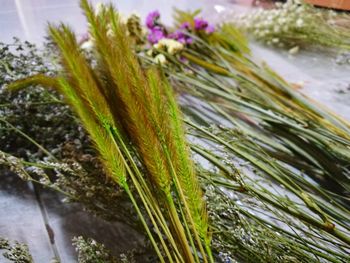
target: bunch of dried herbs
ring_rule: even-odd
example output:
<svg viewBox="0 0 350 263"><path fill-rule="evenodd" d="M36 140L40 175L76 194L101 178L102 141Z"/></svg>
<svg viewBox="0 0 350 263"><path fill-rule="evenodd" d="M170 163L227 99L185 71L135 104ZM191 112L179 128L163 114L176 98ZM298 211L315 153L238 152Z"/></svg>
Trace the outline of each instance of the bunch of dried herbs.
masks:
<svg viewBox="0 0 350 263"><path fill-rule="evenodd" d="M347 262L349 258L349 183L349 124L332 113L299 94L291 86L265 65L258 65L250 55L245 39L239 31L231 25L224 25L208 35L204 19L195 18L199 13L189 14L178 11L177 18L182 34L187 39L191 38L192 42L180 43L177 39L167 40L153 46L143 46L146 36L139 36L142 40L133 42L145 66L163 61L163 70L174 88L182 94L180 101L185 115L188 136L196 162L196 168L206 200L212 238L211 247L217 260L224 262L332 262ZM111 40L97 39L109 30L97 30L91 33L97 49L105 50L98 46ZM174 44L173 40L183 45L175 52L168 52ZM166 258L167 251L162 249L160 258ZM157 235L157 229L152 229L151 235ZM158 17L156 23L163 28ZM159 54L163 60L155 59ZM96 45L96 41L107 41L101 43ZM158 235L157 239L162 240L162 235ZM155 210L154 215L161 216ZM197 29L200 24L204 29ZM114 35L108 34L112 40Z"/></svg>

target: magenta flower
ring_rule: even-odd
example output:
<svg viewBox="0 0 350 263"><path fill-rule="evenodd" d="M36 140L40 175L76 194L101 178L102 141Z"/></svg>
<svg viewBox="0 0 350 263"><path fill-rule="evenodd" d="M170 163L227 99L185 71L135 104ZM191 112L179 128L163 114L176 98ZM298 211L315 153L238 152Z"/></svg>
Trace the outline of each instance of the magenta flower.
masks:
<svg viewBox="0 0 350 263"><path fill-rule="evenodd" d="M181 24L180 29L188 29L186 30L190 29L190 23L189 22L185 22Z"/></svg>
<svg viewBox="0 0 350 263"><path fill-rule="evenodd" d="M186 41L186 44L192 44L193 42L193 38L189 37L187 37L185 41Z"/></svg>
<svg viewBox="0 0 350 263"><path fill-rule="evenodd" d="M150 29L154 28L157 24L157 20L160 18L160 14L159 11L155 10L155 11L149 13L146 18L146 26Z"/></svg>
<svg viewBox="0 0 350 263"><path fill-rule="evenodd" d="M182 30L178 30L168 35L168 37L174 39L183 44L189 44L193 43L193 39L185 34Z"/></svg>
<svg viewBox="0 0 350 263"><path fill-rule="evenodd" d="M208 27L208 22L205 20L201 18L194 18L194 24L195 30L201 30L206 29L207 25Z"/></svg>
<svg viewBox="0 0 350 263"><path fill-rule="evenodd" d="M207 34L211 34L215 31L215 27L213 25L209 24L208 25L205 29L205 31Z"/></svg>
<svg viewBox="0 0 350 263"><path fill-rule="evenodd" d="M215 31L215 27L207 22L207 21L201 18L195 18L194 20L194 24L195 30L203 30L208 34L210 34L214 32Z"/></svg>
<svg viewBox="0 0 350 263"><path fill-rule="evenodd" d="M153 27L148 35L148 41L153 44L160 42L158 41L165 37L165 34L162 28L157 26L155 27Z"/></svg>

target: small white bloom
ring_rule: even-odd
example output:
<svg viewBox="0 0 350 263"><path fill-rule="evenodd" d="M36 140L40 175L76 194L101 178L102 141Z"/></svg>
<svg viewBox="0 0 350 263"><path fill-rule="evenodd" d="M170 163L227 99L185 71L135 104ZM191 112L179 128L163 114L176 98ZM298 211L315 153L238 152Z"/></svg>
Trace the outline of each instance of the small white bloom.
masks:
<svg viewBox="0 0 350 263"><path fill-rule="evenodd" d="M275 25L273 30L275 34L276 33L279 33L281 31L281 27L280 27L277 25Z"/></svg>
<svg viewBox="0 0 350 263"><path fill-rule="evenodd" d="M287 25L283 27L283 32L288 32L289 30L289 26Z"/></svg>
<svg viewBox="0 0 350 263"><path fill-rule="evenodd" d="M220 5L215 5L214 8L218 13L220 13L224 11L225 11L226 8L224 6Z"/></svg>
<svg viewBox="0 0 350 263"><path fill-rule="evenodd" d="M258 31L260 32L256 35L261 38L265 37L265 35L266 35L264 31Z"/></svg>
<svg viewBox="0 0 350 263"><path fill-rule="evenodd" d="M154 48L160 50L164 49L165 50L170 54L172 55L177 53L183 49L184 48L183 44L173 39L163 38L158 43L153 46Z"/></svg>
<svg viewBox="0 0 350 263"><path fill-rule="evenodd" d="M294 55L298 53L299 51L299 46L296 46L294 47L289 50L289 54Z"/></svg>
<svg viewBox="0 0 350 263"><path fill-rule="evenodd" d="M166 57L162 54L158 54L154 59L154 61L155 63L160 64L162 65L166 63Z"/></svg>
<svg viewBox="0 0 350 263"><path fill-rule="evenodd" d="M259 25L263 25L264 27L268 27L272 26L272 21L268 20L265 20L264 22Z"/></svg>
<svg viewBox="0 0 350 263"><path fill-rule="evenodd" d="M299 15L305 11L305 7L303 5L301 6L296 9L296 13L300 14Z"/></svg>
<svg viewBox="0 0 350 263"><path fill-rule="evenodd" d="M284 25L286 22L287 21L285 17L280 17L277 21L279 25Z"/></svg>
<svg viewBox="0 0 350 263"><path fill-rule="evenodd" d="M149 49L146 53L148 56L152 56L153 54L153 49Z"/></svg>
<svg viewBox="0 0 350 263"><path fill-rule="evenodd" d="M114 35L114 33L110 24L108 25L107 26L107 36L109 37L113 37Z"/></svg>
<svg viewBox="0 0 350 263"><path fill-rule="evenodd" d="M93 48L93 44L94 45L92 40L90 38L90 40L83 42L83 44L81 46L82 49L87 50L91 50Z"/></svg>
<svg viewBox="0 0 350 263"><path fill-rule="evenodd" d="M100 14L104 7L104 4L100 2L96 4L95 7L95 15L98 16Z"/></svg>
<svg viewBox="0 0 350 263"><path fill-rule="evenodd" d="M304 22L300 17L296 22L296 27L300 27L299 28L303 26Z"/></svg>
<svg viewBox="0 0 350 263"><path fill-rule="evenodd" d="M120 23L125 25L126 24L128 20L131 15L129 16L128 16L123 13L119 13L119 19Z"/></svg>
<svg viewBox="0 0 350 263"><path fill-rule="evenodd" d="M154 50L155 49L160 50L163 48L163 44L162 46L160 42L159 42L153 45Z"/></svg>

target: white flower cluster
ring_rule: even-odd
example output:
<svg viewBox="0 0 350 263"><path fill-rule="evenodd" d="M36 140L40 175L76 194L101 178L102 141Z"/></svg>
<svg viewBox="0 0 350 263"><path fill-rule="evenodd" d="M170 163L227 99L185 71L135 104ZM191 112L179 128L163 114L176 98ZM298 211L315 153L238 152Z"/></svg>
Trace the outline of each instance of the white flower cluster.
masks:
<svg viewBox="0 0 350 263"><path fill-rule="evenodd" d="M173 39L166 38L162 38L158 43L153 46L156 50L161 50L165 51L171 55L173 55L179 52L184 48L183 44Z"/></svg>
<svg viewBox="0 0 350 263"><path fill-rule="evenodd" d="M294 53L298 52L300 46L311 45L317 45L350 50L350 43L349 39L350 33L350 16L347 14L316 8L309 4L304 3L300 0L287 0L284 4L280 3L276 3L276 8L266 10L260 9L241 15L234 15L232 22L258 40L262 41L270 45L285 46L291 48L289 53Z"/></svg>
<svg viewBox="0 0 350 263"><path fill-rule="evenodd" d="M151 56L155 55L153 59L155 63L164 64L167 62L165 55L161 53L157 55L158 51L162 51L167 53L171 55L174 55L178 53L184 49L184 45L176 40L167 38L163 38L157 43L153 45L153 49L150 49L147 53L147 55Z"/></svg>
<svg viewBox="0 0 350 263"><path fill-rule="evenodd" d="M258 9L247 14L240 15L235 17L232 22L242 29L252 34L256 39L261 40L270 45L276 45L283 46L286 42L293 46L292 40L295 38L307 38L310 27L314 27L315 23L315 15L317 16L311 6L302 3L298 0L289 0L285 3L276 3L276 8L266 10L262 9ZM291 43L287 42L291 41Z"/></svg>

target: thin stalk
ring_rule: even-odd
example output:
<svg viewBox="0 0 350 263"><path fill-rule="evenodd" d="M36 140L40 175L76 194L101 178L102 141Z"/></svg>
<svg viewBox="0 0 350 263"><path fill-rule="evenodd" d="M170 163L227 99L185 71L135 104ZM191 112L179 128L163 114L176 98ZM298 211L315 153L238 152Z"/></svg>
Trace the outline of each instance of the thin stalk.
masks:
<svg viewBox="0 0 350 263"><path fill-rule="evenodd" d="M179 251L171 233L167 226L167 224L162 214L162 213L157 205L157 201L153 199L153 197L149 189L149 188L144 180L142 175L134 161L127 148L123 141L117 132L113 132L113 133L117 138L122 148L122 149L135 172L137 176L141 182L142 186L139 187L144 190L145 190L147 194L143 197L147 199L147 203L150 203L154 205L151 208L157 219L157 220L161 222L161 226L163 230L167 236L174 249L176 253L181 259L181 261L183 261L182 257ZM147 198L151 198L151 200L149 199Z"/></svg>
<svg viewBox="0 0 350 263"><path fill-rule="evenodd" d="M23 137L33 144L46 154L48 156L54 160L58 162L58 161L55 156L54 156L41 145L38 143L32 138L20 130L4 119L2 118L0 118L0 121L4 122L6 124L11 127L14 131L18 133Z"/></svg>
<svg viewBox="0 0 350 263"><path fill-rule="evenodd" d="M164 151L166 155L167 160L172 172L175 185L176 188L180 198L181 199L183 204L189 221L192 226L192 230L199 248L201 253L203 257L204 262L208 262L207 261L206 255L203 249L201 240L200 240L198 232L192 216L192 214L188 206L186 197L185 196L181 187L178 177L174 168L172 162L168 149L164 145ZM207 255L211 258L209 258L210 262L214 262L212 256L211 252ZM186 218L184 218L184 223L187 224ZM190 237L191 239L191 234Z"/></svg>
<svg viewBox="0 0 350 263"><path fill-rule="evenodd" d="M154 219L152 213L149 209L149 205L145 199L142 189L139 185L136 178L131 170L129 166L123 157L122 159L127 170L132 180L134 185L137 190L146 210L155 228L159 238L170 262L173 262L169 251L167 247L160 231L157 224ZM105 129L107 130L113 141L117 150L119 151L121 156L123 156L113 135L117 135L117 139L122 140L121 139L118 132L112 132L110 128ZM151 236L151 241L154 246L156 250L157 254L161 255L161 254L155 241L154 240L152 234ZM146 228L147 233L151 234L148 228L147 224L146 223L147 228L147 230ZM145 221L143 218L141 219ZM161 258L162 260L162 255ZM163 262L164 258L162 261Z"/></svg>
<svg viewBox="0 0 350 263"><path fill-rule="evenodd" d="M327 232L346 243L346 244L350 245L350 237L339 231L333 226L334 227L329 227L326 221L326 226L325 223L321 223L313 218L307 215L300 212L294 210L288 207L283 206L280 204L274 201L269 197L264 194L260 193L260 196L265 200L284 211L289 213L298 218L314 226ZM237 152L234 148L221 139L193 123L187 120L185 120L186 123L195 128L203 132L235 152ZM250 190L256 193L257 193L257 189L250 188ZM289 185L285 183L287 186ZM279 179L278 177L275 178Z"/></svg>
<svg viewBox="0 0 350 263"><path fill-rule="evenodd" d="M125 190L134 206L137 213L143 225L154 248L159 258L162 263L165 263L165 261L156 243L144 218L139 208L137 203L130 190L126 183L124 187L123 185L124 190ZM171 259L171 257L168 258Z"/></svg>

